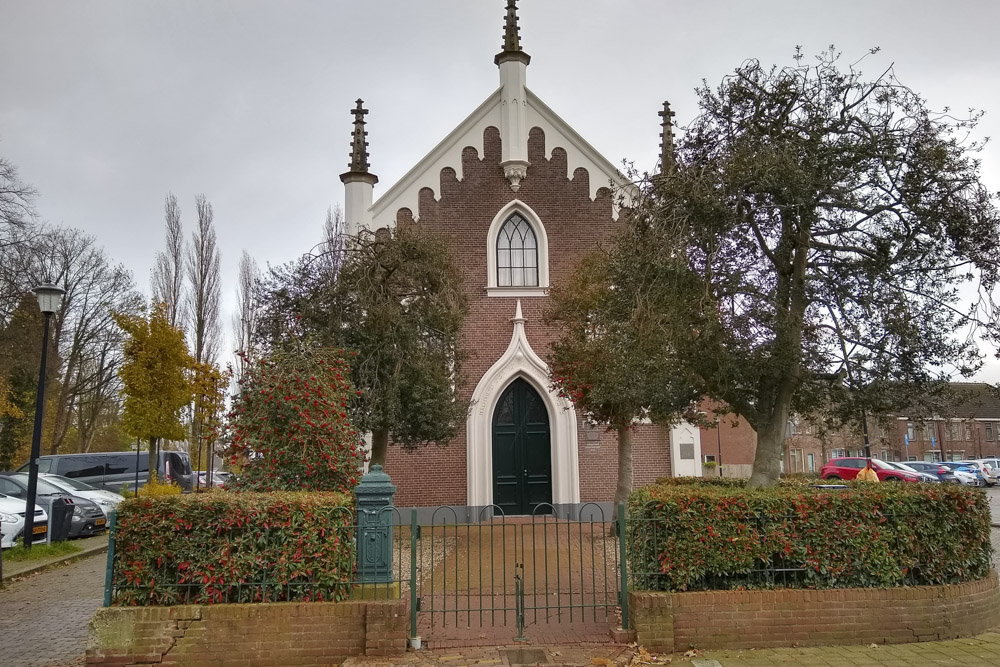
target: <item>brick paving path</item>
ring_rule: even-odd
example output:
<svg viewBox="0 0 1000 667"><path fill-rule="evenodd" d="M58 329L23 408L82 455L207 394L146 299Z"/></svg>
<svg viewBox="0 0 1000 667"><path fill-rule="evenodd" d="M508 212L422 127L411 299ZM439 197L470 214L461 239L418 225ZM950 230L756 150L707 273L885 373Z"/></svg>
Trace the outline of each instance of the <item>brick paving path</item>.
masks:
<svg viewBox="0 0 1000 667"><path fill-rule="evenodd" d="M846 667L864 666L879 667L927 667L937 665L972 666L1000 666L1000 632L990 632L971 639L871 647L865 646L851 646L798 649L789 648L748 651L708 651L689 658L682 655L659 656L657 662L636 664L665 664L695 667ZM522 647L475 648L419 651L393 658L351 658L343 663L343 667L389 667L431 665L458 667L470 665L520 665L525 664L575 666L612 665L623 667L630 664L633 650L620 646L550 646L541 648L543 661L522 663L510 660L507 651Z"/></svg>
<svg viewBox="0 0 1000 667"><path fill-rule="evenodd" d="M19 581L7 582L0 592L0 665L7 667L82 667L88 621L102 602L106 560L102 554L31 576Z"/></svg>

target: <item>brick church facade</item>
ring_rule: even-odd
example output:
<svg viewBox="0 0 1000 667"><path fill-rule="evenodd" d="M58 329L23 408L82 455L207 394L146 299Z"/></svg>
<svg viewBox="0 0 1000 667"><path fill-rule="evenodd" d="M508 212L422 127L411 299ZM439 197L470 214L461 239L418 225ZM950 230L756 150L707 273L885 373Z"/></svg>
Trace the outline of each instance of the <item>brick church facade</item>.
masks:
<svg viewBox="0 0 1000 667"><path fill-rule="evenodd" d="M376 177L369 170L364 115L360 99L356 108L351 170L343 174L347 231L413 224L447 244L461 270L469 308L462 337L467 355L460 395L470 405L466 422L454 440L409 453L390 445L385 466L398 488L397 506L466 505L478 507L497 504L509 514L528 513L538 503L569 504L613 499L617 473L616 434L588 424L572 404L551 391L545 359L555 332L543 323L549 288L568 278L586 253L612 237L619 223L615 194L629 185L615 168L525 85L530 57L520 47L515 0L507 1L503 49L494 59L500 71L500 87L398 181L375 198ZM634 487L674 473L701 475L700 433L688 423L672 427L639 424L633 437ZM378 155L377 131L373 131L373 154ZM665 142L669 139L669 115L665 115Z"/></svg>

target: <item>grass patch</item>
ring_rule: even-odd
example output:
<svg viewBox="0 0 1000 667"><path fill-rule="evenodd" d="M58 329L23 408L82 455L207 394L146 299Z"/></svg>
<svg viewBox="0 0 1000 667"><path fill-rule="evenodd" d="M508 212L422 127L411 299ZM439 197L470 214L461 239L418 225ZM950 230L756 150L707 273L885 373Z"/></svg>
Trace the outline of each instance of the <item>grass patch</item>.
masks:
<svg viewBox="0 0 1000 667"><path fill-rule="evenodd" d="M82 551L82 548L72 544L66 540L62 542L56 542L47 545L43 544L35 545L29 550L25 549L23 544L4 550L2 558L7 562L20 562L41 560L54 557L65 557Z"/></svg>

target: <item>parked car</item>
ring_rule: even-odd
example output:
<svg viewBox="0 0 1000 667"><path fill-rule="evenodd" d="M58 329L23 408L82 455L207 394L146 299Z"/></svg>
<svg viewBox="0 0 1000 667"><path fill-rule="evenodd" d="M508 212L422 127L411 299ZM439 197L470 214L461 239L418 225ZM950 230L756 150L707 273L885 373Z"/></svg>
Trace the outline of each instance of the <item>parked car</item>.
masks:
<svg viewBox="0 0 1000 667"><path fill-rule="evenodd" d="M146 483L149 475L148 452L139 451L138 455L134 452L102 452L83 454L44 455L39 458L39 472L58 475L80 481L99 489L120 493L123 485L127 484L132 491ZM177 483L185 493L192 491L195 484L195 476L187 453L174 451L159 451L157 476L161 480ZM28 473L28 464L26 463L16 470L21 473Z"/></svg>
<svg viewBox="0 0 1000 667"><path fill-rule="evenodd" d="M951 468L944 466L937 462L917 461L908 461L905 465L917 471L934 475L938 478L940 482L949 483L961 483Z"/></svg>
<svg viewBox="0 0 1000 667"><path fill-rule="evenodd" d="M979 470L987 486L994 486L997 482L997 475L994 469L988 465L980 461L963 460L958 462L969 467Z"/></svg>
<svg viewBox="0 0 1000 667"><path fill-rule="evenodd" d="M213 471L210 484L208 480L208 473L205 471L198 471L198 485L200 488L219 487L223 486L227 478L225 475L216 471Z"/></svg>
<svg viewBox="0 0 1000 667"><path fill-rule="evenodd" d="M112 492L99 489L80 481L52 474L40 474L38 479L43 479L51 484L76 497L84 498L93 502L99 506L106 517L124 498L120 495Z"/></svg>
<svg viewBox="0 0 1000 667"><path fill-rule="evenodd" d="M962 484L972 486L986 487L986 483L982 476L981 472L975 468L971 468L960 463L956 462L942 462L940 465L950 468Z"/></svg>
<svg viewBox="0 0 1000 667"><path fill-rule="evenodd" d="M993 457L984 458L972 459L986 464L990 466L995 473L1000 473L1000 459Z"/></svg>
<svg viewBox="0 0 1000 667"><path fill-rule="evenodd" d="M84 498L74 496L51 484L40 477L37 482L36 494L39 504L45 504L44 499L57 499L67 497L72 499L74 507L69 537L73 538L89 536L105 532L107 525L107 519L97 504ZM0 493L20 499L22 503L26 502L28 482L28 474L0 474Z"/></svg>
<svg viewBox="0 0 1000 667"><path fill-rule="evenodd" d="M900 462L886 462L887 465L898 470L909 472L916 474L920 477L920 481L928 483L940 483L941 481L936 475L917 470L909 466L909 464Z"/></svg>
<svg viewBox="0 0 1000 667"><path fill-rule="evenodd" d="M19 543L24 531L25 521L25 511L26 501L0 493L0 548L6 549L14 546ZM36 504L34 513L33 544L46 541L47 533L48 514Z"/></svg>
<svg viewBox="0 0 1000 667"><path fill-rule="evenodd" d="M833 459L821 468L821 477L826 480L854 480L866 464L866 459L862 457L845 457ZM875 458L871 459L873 469L880 481L897 481L920 482L921 478L918 473L893 468L885 462Z"/></svg>

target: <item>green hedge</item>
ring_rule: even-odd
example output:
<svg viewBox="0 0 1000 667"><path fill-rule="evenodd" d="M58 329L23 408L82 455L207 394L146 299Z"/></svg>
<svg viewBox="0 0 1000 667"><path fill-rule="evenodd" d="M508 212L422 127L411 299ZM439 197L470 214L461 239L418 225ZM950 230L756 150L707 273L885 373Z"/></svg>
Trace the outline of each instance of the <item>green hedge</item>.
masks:
<svg viewBox="0 0 1000 667"><path fill-rule="evenodd" d="M635 589L675 591L773 587L831 588L874 587L954 583L983 578L991 568L990 511L983 492L954 485L892 484L853 484L843 490L820 490L796 482L753 491L727 484L665 483L639 489L630 496L627 527L629 566Z"/></svg>
<svg viewBox="0 0 1000 667"><path fill-rule="evenodd" d="M349 596L355 560L353 502L350 496L333 493L217 493L124 500L117 508L116 539L113 576L113 603L119 605L146 605L201 604L297 600L338 601Z"/></svg>

